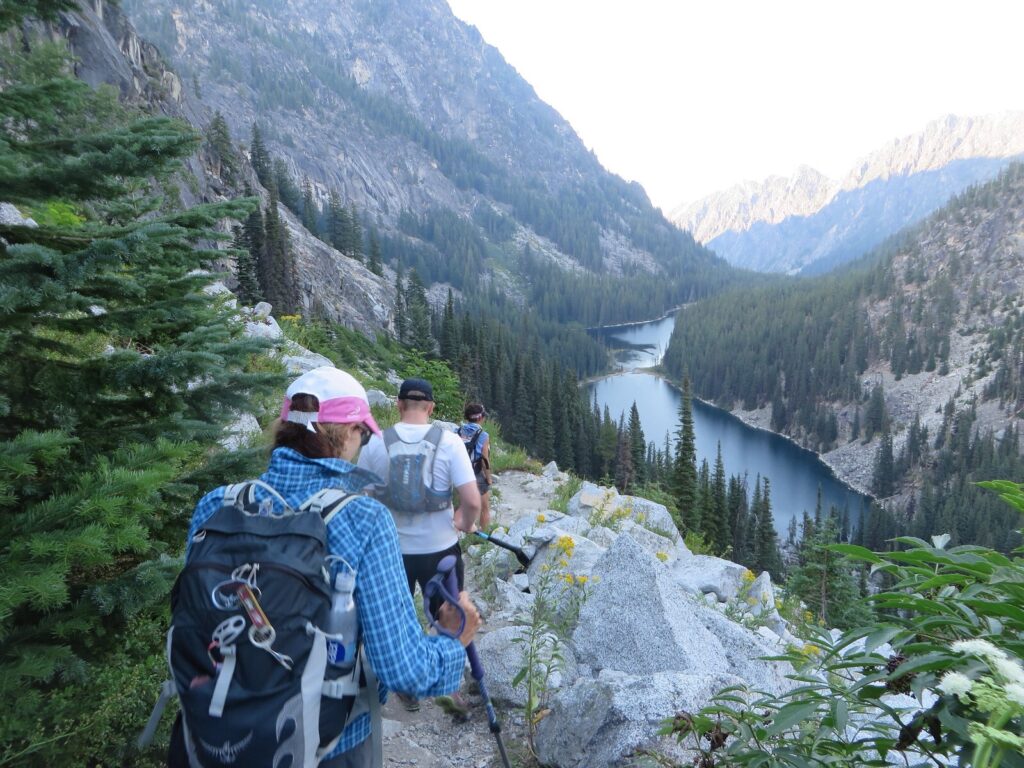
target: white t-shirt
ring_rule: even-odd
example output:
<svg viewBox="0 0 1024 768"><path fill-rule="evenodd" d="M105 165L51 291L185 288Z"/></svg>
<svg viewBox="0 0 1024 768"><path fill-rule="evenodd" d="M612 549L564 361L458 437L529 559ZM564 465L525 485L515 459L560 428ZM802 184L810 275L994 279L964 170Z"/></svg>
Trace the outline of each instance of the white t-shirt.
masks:
<svg viewBox="0 0 1024 768"><path fill-rule="evenodd" d="M459 540L454 524L454 511L451 507L446 511L429 512L412 516L401 515L395 516L402 554L427 554L442 551L454 545ZM433 489L455 488L468 483L475 483L475 477L469 457L461 438L453 431L443 430L434 463L433 474ZM389 460L384 441L375 435L361 451L358 460L358 466L374 473L387 482L388 478ZM418 425L398 422L394 427L401 440L411 443L423 439L433 424Z"/></svg>

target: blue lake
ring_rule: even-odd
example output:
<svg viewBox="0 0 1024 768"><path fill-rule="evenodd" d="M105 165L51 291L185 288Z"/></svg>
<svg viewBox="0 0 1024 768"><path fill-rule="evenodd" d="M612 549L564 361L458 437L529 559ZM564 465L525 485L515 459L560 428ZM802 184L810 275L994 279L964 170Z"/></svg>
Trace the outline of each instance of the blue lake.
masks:
<svg viewBox="0 0 1024 768"><path fill-rule="evenodd" d="M719 443L727 475L747 475L751 492L757 475L769 478L774 517L780 536L785 537L791 518L799 520L805 510L813 514L820 486L825 510L832 506L849 510L851 521L858 521L869 504L869 499L838 480L830 469L813 453L776 434L748 426L728 412L694 399L693 410L698 467L705 458L713 468ZM589 384L591 401L595 397L602 408L607 405L613 418L628 412L635 400L646 439L662 447L667 433L673 446L682 393L662 376L636 369L657 365L661 360L675 324L675 315L648 323L605 328L594 332L602 335L610 346L616 347L615 358L622 371Z"/></svg>

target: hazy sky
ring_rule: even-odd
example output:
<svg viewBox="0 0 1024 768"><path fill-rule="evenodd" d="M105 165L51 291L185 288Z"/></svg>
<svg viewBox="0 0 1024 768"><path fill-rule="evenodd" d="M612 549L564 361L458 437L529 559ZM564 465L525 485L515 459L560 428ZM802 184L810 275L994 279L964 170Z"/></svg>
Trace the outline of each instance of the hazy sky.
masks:
<svg viewBox="0 0 1024 768"><path fill-rule="evenodd" d="M563 115L609 170L642 183L655 204L666 210L742 180L789 173L804 163L832 176L840 176L859 158L887 141L922 129L927 122L948 113L970 115L1024 109L1021 50L1024 45L1024 3L1019 0L857 0L760 0L448 0L456 16L476 26L548 103Z"/></svg>

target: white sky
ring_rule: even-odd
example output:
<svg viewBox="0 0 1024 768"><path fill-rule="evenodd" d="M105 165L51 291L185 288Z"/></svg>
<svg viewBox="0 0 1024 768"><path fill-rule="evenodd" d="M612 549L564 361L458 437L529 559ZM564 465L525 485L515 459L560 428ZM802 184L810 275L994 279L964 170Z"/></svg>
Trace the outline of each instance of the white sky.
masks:
<svg viewBox="0 0 1024 768"><path fill-rule="evenodd" d="M1019 0L760 0L448 0L456 16L478 28L544 99L562 114L608 169L643 185L654 203L665 210L746 179L759 180L771 174L789 175L802 163L835 177L843 175L858 158L892 139L921 130L927 122L949 113L971 115L1024 109L1024 3Z"/></svg>

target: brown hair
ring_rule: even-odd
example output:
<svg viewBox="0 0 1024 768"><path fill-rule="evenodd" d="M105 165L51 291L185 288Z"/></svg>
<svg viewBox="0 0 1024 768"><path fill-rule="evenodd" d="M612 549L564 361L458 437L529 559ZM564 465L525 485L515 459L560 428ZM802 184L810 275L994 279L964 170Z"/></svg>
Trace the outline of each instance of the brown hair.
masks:
<svg viewBox="0 0 1024 768"><path fill-rule="evenodd" d="M344 428L348 425L329 423L314 423L315 432L311 432L306 425L281 420L276 427L274 439L274 448L285 447L290 448L309 458L338 458L345 437ZM319 408L319 400L311 394L300 393L291 397L290 410L301 412L317 412Z"/></svg>

